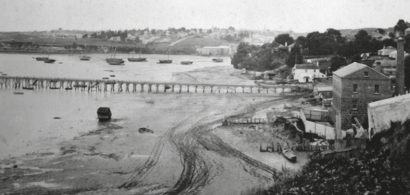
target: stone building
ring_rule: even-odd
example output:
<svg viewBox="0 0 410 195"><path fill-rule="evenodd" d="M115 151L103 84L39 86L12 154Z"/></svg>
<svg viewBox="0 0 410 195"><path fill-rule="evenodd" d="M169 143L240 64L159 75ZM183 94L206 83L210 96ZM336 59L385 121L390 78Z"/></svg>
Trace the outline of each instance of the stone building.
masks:
<svg viewBox="0 0 410 195"><path fill-rule="evenodd" d="M357 63L353 63L338 70L333 73L333 102L332 109L333 119L335 123L336 131L341 130L346 130L350 128L354 122L352 118L356 117L362 124L367 120L367 109L368 103L392 97L391 80L386 76L363 64Z"/></svg>

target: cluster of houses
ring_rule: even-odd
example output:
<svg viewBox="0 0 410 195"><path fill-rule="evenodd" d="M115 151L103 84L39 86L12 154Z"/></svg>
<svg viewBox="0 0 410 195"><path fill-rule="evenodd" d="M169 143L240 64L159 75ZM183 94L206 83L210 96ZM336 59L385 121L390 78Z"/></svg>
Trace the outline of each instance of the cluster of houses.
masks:
<svg viewBox="0 0 410 195"><path fill-rule="evenodd" d="M410 94L405 94L404 79L404 60L405 56L403 39L398 41L398 50L392 47L381 49L378 56L381 60L376 60L373 67L368 65L354 62L334 72L332 77L327 77L326 74L320 72L320 66L317 64L299 64L294 67L294 79L298 79L301 82L313 82L315 98L320 100L319 109L313 108L318 113L326 113L329 117L325 119L321 118L311 121L305 119L310 117L304 117L304 122L308 132L314 132L320 134L320 130L325 128L319 128L325 121L327 129L327 137L331 139L340 140L351 134L355 135L355 125L357 121L361 124L366 124L368 139L375 133L390 128L390 121L403 121L410 118L410 111L406 110L410 101ZM312 107L307 110L303 110L303 113L309 113ZM385 68L388 61L389 68ZM402 94L396 98L393 96ZM387 60L395 60L392 62Z"/></svg>

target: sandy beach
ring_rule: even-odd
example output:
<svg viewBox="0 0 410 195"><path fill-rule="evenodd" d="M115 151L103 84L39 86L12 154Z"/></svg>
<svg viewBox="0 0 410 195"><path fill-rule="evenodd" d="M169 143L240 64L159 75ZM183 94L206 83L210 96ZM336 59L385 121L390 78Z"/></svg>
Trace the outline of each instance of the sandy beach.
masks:
<svg viewBox="0 0 410 195"><path fill-rule="evenodd" d="M280 154L258 153L258 142L249 142L234 133L234 129L221 129L222 119L228 116L253 116L256 111L294 101L295 97L289 97L267 94L239 94L231 93L223 94L203 93L160 94L152 93L111 94L81 109L74 107L61 114L61 119L51 123L53 132L36 132L41 136L34 142L28 143L27 147L16 148L15 151L8 151L11 155L0 161L0 193L12 192L19 194L39 194L49 192L53 194L184 194L239 194L256 186L266 186L274 182L274 176L282 165L290 165ZM185 72L173 73L172 80L176 82L215 82L248 84L253 82L239 71L227 66L201 68ZM95 108L107 100L113 113L113 119L108 122L97 122ZM288 168L299 169L306 161L302 160ZM143 127L151 129L154 133L141 133L137 130ZM77 115L90 116L82 119L71 116Z"/></svg>

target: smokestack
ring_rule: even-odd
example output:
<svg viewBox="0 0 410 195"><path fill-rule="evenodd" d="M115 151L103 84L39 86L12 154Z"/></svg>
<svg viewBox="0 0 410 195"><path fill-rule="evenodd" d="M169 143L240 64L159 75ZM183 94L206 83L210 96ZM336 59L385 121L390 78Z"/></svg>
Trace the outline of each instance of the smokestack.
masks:
<svg viewBox="0 0 410 195"><path fill-rule="evenodd" d="M401 37L399 37L397 41L397 56L396 61L397 59L396 80L395 91L397 95L401 94L399 95L405 94L404 77L404 39Z"/></svg>

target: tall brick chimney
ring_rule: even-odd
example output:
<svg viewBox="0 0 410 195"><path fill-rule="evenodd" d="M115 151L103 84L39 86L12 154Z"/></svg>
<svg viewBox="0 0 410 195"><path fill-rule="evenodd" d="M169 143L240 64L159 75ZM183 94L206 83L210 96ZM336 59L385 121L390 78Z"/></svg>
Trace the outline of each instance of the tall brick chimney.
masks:
<svg viewBox="0 0 410 195"><path fill-rule="evenodd" d="M405 94L404 77L404 39L401 37L399 37L397 41L397 56L396 61L397 59L396 79L395 92L397 95L401 94L399 95Z"/></svg>

